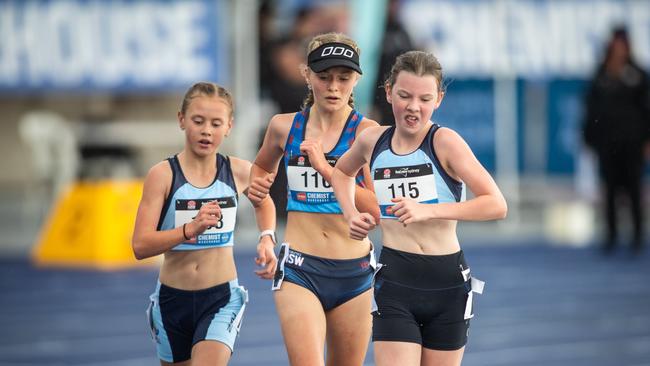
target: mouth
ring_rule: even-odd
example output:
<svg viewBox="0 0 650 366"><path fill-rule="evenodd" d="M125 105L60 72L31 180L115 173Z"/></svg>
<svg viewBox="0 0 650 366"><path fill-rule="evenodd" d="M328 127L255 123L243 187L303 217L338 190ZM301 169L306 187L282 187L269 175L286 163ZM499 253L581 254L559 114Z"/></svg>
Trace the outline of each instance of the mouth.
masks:
<svg viewBox="0 0 650 366"><path fill-rule="evenodd" d="M199 146L206 148L208 148L211 144L212 143L208 140L206 139L202 139L197 142L199 142Z"/></svg>
<svg viewBox="0 0 650 366"><path fill-rule="evenodd" d="M332 102L337 102L341 99L340 98L333 96L329 96L325 98L327 101Z"/></svg>
<svg viewBox="0 0 650 366"><path fill-rule="evenodd" d="M419 121L419 118L413 115L406 115L404 118L408 126L412 127L417 125Z"/></svg>

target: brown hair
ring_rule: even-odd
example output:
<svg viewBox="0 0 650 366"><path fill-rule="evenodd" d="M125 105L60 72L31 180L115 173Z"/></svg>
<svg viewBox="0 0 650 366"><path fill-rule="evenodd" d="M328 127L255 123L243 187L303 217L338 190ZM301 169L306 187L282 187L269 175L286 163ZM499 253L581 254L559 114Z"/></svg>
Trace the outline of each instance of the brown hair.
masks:
<svg viewBox="0 0 650 366"><path fill-rule="evenodd" d="M307 47L307 54L324 44L331 43L343 43L348 45L354 49L359 55L361 54L360 50L356 42L348 36L342 33L332 32L317 35L312 38ZM313 91L309 89L308 93L302 104L302 108L304 109L313 105L314 101ZM347 104L354 109L354 97L352 93Z"/></svg>
<svg viewBox="0 0 650 366"><path fill-rule="evenodd" d="M211 97L215 96L223 99L230 108L230 118L233 118L234 108L234 102L231 93L223 87L217 84L209 82L197 82L188 89L184 96L180 111L181 114L184 115L192 99L198 96L207 96Z"/></svg>
<svg viewBox="0 0 650 366"><path fill-rule="evenodd" d="M395 61L385 82L384 85L392 88L396 81L398 74L403 71L410 72L418 76L431 75L436 79L438 83L439 91L444 91L442 67L437 59L432 53L421 51L408 51L398 56Z"/></svg>

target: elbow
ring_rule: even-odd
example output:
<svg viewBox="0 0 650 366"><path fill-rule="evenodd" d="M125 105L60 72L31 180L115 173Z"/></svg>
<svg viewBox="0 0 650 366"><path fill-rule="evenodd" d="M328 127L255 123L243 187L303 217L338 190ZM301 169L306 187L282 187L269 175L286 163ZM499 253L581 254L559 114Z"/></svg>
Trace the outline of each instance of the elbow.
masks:
<svg viewBox="0 0 650 366"><path fill-rule="evenodd" d="M145 252L143 243L141 241L133 239L132 242L132 247L134 255L137 260L142 260L148 257Z"/></svg>
<svg viewBox="0 0 650 366"><path fill-rule="evenodd" d="M507 203L504 198L501 198L501 199L497 206L496 215L496 219L501 220L501 219L505 219L507 216L508 208Z"/></svg>

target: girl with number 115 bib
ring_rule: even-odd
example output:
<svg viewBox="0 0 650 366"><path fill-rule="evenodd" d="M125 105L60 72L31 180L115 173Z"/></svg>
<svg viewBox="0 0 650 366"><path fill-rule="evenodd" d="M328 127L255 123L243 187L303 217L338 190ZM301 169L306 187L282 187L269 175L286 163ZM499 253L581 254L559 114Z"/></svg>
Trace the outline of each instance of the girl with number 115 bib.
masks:
<svg viewBox="0 0 650 366"><path fill-rule="evenodd" d="M457 220L487 220L504 218L507 210L506 203L497 185L475 157L465 141L454 131L431 122L432 113L438 108L443 98L441 65L431 53L411 51L397 57L385 85L386 96L395 116L395 127L376 127L365 130L357 139L351 149L338 160L332 180L336 195L348 222L351 237L362 240L374 226L372 218L355 207L353 183L355 172L362 166L370 163L370 172L380 210L383 246L374 283L373 339L376 365L460 365L472 312L472 292L482 292L482 282L472 278L456 234ZM473 192L474 198L465 201L465 184Z"/></svg>

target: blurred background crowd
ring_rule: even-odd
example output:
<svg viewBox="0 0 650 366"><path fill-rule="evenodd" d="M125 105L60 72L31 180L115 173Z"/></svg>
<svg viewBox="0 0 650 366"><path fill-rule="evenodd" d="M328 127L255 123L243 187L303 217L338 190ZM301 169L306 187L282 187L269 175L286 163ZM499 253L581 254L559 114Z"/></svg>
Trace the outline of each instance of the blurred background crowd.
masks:
<svg viewBox="0 0 650 366"><path fill-rule="evenodd" d="M0 177L0 254L22 256L29 251L54 204L76 181L142 179L148 167L180 149L183 140L175 119L182 93L196 80L213 80L235 92L235 128L223 151L253 160L268 120L274 113L298 110L307 91L298 67L305 59L306 42L315 34L330 31L348 33L360 43L364 76L354 92L358 110L384 124L393 123L381 86L387 69L398 53L416 48L432 51L439 57L445 72L447 95L434 120L463 134L482 163L494 174L510 204L510 215L503 223L462 224L461 235L501 241L524 241L528 237L541 237L553 242L584 246L606 237L604 206L611 199L600 196L599 149L585 143L583 131L587 118L587 94L596 73L602 73L609 38L615 29L623 33L639 78L650 65L650 2L638 0L609 1L501 0L477 1L424 0L326 1L313 0L67 1L1 1L0 8ZM646 205L641 193L620 201L633 209L617 212L630 240L640 225L627 224ZM618 128L620 120L612 120L613 131L640 137L648 132L648 114L641 114L641 128ZM648 108L647 100L620 108ZM642 192L646 181L640 173L637 192ZM605 96L595 104L605 107L612 96ZM274 193L282 208L282 186ZM244 211L244 229L253 227ZM596 130L603 132L604 116ZM634 166L646 164L643 155Z"/></svg>

